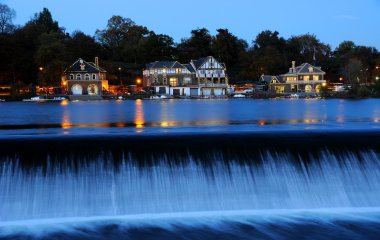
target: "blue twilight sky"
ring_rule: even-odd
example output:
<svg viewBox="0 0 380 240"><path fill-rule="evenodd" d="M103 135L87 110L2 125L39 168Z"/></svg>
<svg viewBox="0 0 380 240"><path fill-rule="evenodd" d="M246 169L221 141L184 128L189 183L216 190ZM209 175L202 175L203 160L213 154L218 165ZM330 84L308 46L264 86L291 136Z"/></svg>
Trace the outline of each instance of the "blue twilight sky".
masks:
<svg viewBox="0 0 380 240"><path fill-rule="evenodd" d="M130 18L138 24L143 25L156 32L171 35L177 43L183 38L189 37L192 29L206 27L213 35L217 28L227 28L234 34L250 43L260 31L268 29L279 31L281 36L287 38L293 35L308 33L316 34L320 40L335 47L344 40L351 40L359 45L374 46L380 50L380 0L323 0L315 1L293 0L284 1L280 0L191 0L187 1L169 0L143 0L139 1L125 0L20 0L0 0L15 10L18 15L14 23L22 25L27 21L37 12L41 11L43 7L47 7L52 13L54 19L70 33L76 30L81 30L88 34L93 35L97 29L104 29L109 18L113 15L119 15Z"/></svg>

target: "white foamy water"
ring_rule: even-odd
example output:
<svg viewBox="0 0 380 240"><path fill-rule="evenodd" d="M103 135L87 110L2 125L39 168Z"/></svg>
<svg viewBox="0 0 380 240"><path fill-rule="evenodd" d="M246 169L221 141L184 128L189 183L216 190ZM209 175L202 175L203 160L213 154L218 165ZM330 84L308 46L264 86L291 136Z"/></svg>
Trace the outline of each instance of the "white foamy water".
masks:
<svg viewBox="0 0 380 240"><path fill-rule="evenodd" d="M131 157L127 157L116 167L100 157L96 159L80 159L62 160L60 164L49 163L46 171L34 166L28 170L22 170L16 159L2 159L0 171L0 222L46 219L125 216L140 214L174 213L178 212L187 213L205 211L222 211L293 209L342 208L380 207L380 158L372 151L361 152L359 156L349 152L338 154L322 151L317 158L311 158L308 164L295 164L287 154L267 152L257 157L260 163L238 163L232 160L223 164L218 155L214 154L207 167L194 161L191 155L183 156L181 163L173 163L163 156L151 166L139 167ZM65 165L65 161L80 161L79 167L73 170L72 164Z"/></svg>

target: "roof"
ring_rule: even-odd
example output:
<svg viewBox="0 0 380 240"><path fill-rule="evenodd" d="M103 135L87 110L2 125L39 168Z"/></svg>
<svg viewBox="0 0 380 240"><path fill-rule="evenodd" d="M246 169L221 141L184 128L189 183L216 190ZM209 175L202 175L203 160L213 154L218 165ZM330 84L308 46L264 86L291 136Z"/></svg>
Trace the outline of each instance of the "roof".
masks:
<svg viewBox="0 0 380 240"><path fill-rule="evenodd" d="M195 70L191 64L186 64L184 65L191 73L195 73Z"/></svg>
<svg viewBox="0 0 380 240"><path fill-rule="evenodd" d="M77 73L94 73L105 72L107 71L100 67L96 67L96 65L95 64L91 62L87 62L79 58L77 61L64 71L66 73L74 72ZM83 66L84 66L84 68L80 67Z"/></svg>
<svg viewBox="0 0 380 240"><path fill-rule="evenodd" d="M311 73L324 74L326 73L320 69L322 68L319 67L316 67L308 63L304 63L294 69L296 69L295 73L288 72L290 73L287 74L307 74ZM312 68L312 72L309 71L309 68Z"/></svg>
<svg viewBox="0 0 380 240"><path fill-rule="evenodd" d="M191 60L191 61L193 64L195 68L195 69L199 69L210 57L203 57L205 58L201 58L197 60Z"/></svg>
<svg viewBox="0 0 380 240"><path fill-rule="evenodd" d="M157 62L153 62L146 65L146 69L150 69L167 68L185 68L185 66L176 61L155 61Z"/></svg>
<svg viewBox="0 0 380 240"><path fill-rule="evenodd" d="M283 82L283 77L281 76L275 76L267 75L263 75L260 77L260 81L262 82L266 82L268 84L272 83L273 78L274 79L278 81L279 83L283 83L284 81Z"/></svg>

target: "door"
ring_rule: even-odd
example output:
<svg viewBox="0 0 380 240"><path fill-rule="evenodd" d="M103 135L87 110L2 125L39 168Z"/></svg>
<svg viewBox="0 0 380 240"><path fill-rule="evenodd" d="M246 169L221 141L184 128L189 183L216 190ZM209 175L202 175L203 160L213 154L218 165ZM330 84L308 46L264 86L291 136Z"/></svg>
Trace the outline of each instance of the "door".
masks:
<svg viewBox="0 0 380 240"><path fill-rule="evenodd" d="M97 95L98 93L98 88L95 84L91 84L89 85L87 90L89 95Z"/></svg>
<svg viewBox="0 0 380 240"><path fill-rule="evenodd" d="M78 84L74 84L71 89L73 95L82 95L82 90L83 90L82 86Z"/></svg>
<svg viewBox="0 0 380 240"><path fill-rule="evenodd" d="M159 94L166 94L166 87L159 87Z"/></svg>
<svg viewBox="0 0 380 240"><path fill-rule="evenodd" d="M180 89L173 89L173 96L180 96Z"/></svg>
<svg viewBox="0 0 380 240"><path fill-rule="evenodd" d="M191 88L190 91L190 96L198 96L199 95L198 92L198 88Z"/></svg>

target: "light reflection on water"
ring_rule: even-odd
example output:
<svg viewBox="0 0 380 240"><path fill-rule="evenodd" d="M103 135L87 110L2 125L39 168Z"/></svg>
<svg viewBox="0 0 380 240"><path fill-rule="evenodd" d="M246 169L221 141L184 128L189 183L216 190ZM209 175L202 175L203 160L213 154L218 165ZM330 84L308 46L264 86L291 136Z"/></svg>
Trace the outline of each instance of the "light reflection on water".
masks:
<svg viewBox="0 0 380 240"><path fill-rule="evenodd" d="M318 101L296 100L283 100L279 101L267 100L184 100L152 101L145 101L141 100L131 101L64 102L47 104L23 103L19 102L0 104L0 133L9 134L21 134L25 132L41 133L50 132L54 133L74 134L93 131L111 133L135 132L136 133L160 131L180 131L190 127L192 131L196 129L202 132L205 128L214 129L219 126L228 131L241 129L250 130L273 129L277 128L288 129L317 129L348 128L353 126L360 129L377 128L380 121L380 100L371 99L358 101L342 100L322 100Z"/></svg>

